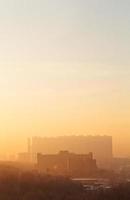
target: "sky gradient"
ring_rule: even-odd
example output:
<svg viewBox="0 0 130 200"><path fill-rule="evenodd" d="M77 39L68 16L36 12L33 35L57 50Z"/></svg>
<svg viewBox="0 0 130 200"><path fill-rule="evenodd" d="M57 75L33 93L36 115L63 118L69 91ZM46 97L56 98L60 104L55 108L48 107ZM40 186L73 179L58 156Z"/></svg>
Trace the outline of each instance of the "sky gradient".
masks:
<svg viewBox="0 0 130 200"><path fill-rule="evenodd" d="M113 135L114 139L114 151L116 155L130 156L130 109L130 61L129 57L130 51L130 0L62 0L0 0L0 111L0 138L1 152L7 152L10 148L10 152L15 152L25 149L26 137L35 135L52 136L50 135L81 134L103 134Z"/></svg>

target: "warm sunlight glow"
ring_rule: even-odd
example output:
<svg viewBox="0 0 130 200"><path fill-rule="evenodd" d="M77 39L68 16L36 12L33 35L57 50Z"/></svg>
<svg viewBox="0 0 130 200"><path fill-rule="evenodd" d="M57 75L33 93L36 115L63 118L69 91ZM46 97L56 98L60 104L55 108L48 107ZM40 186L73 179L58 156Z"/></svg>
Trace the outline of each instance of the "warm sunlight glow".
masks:
<svg viewBox="0 0 130 200"><path fill-rule="evenodd" d="M40 0L14 1L5 0L0 2L0 22L1 26L0 39L0 122L0 154L12 154L26 150L26 141L27 137L38 136L80 135L109 135L113 136L114 146L114 154L119 156L130 156L130 88L130 70L129 66L130 62L129 56L130 44L129 46L130 24L129 22L130 14L129 10L130 6L130 1L120 1L119 5L117 1L83 1L72 1L68 0L62 1L58 0L52 1Z"/></svg>

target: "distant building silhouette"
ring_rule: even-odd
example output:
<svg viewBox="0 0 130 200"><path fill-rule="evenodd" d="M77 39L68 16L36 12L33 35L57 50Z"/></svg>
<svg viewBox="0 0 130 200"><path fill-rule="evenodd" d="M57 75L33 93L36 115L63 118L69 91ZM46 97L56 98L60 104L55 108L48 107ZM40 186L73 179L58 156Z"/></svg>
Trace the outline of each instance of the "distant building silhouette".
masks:
<svg viewBox="0 0 130 200"><path fill-rule="evenodd" d="M31 149L33 160L36 160L36 155L37 153L48 154L55 154L59 152L61 150L67 149L68 151L73 152L79 154L87 154L90 152L92 152L94 157L97 161L97 165L101 168L109 168L111 167L113 155L112 150L112 137L110 136L62 136L60 137L33 137L31 143Z"/></svg>
<svg viewBox="0 0 130 200"><path fill-rule="evenodd" d="M73 177L88 177L94 174L97 170L96 161L93 157L92 153L86 154L80 154L70 153L67 151L61 151L57 154L51 154L47 155L39 154L37 156L37 163L40 170L46 173L52 174L57 175L55 174L64 175L69 175Z"/></svg>
<svg viewBox="0 0 130 200"><path fill-rule="evenodd" d="M27 152L22 152L18 154L18 156L17 160L20 162L26 163L30 162L30 154Z"/></svg>
<svg viewBox="0 0 130 200"><path fill-rule="evenodd" d="M32 151L31 144L31 140L29 137L27 140L27 152L22 152L18 153L17 158L18 161L23 163L27 163L32 162L32 156L31 149Z"/></svg>

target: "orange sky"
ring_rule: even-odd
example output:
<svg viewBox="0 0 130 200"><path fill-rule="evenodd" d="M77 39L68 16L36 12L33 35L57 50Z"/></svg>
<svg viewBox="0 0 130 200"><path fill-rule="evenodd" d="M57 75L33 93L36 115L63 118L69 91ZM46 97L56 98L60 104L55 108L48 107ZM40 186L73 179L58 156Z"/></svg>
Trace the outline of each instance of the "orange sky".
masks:
<svg viewBox="0 0 130 200"><path fill-rule="evenodd" d="M129 59L130 45L129 34L130 36L130 1L120 1L116 0L112 1L90 1L78 0L72 1L68 0L64 1L58 0L52 1L40 0L16 1L5 0L0 2L0 22L1 26L0 39L0 139L1 153L13 153L18 151L25 150L27 137L36 136L64 135L69 134L76 134L80 135L85 134L105 134L112 135L114 140L114 151L116 155L130 156L130 109L130 63Z"/></svg>
<svg viewBox="0 0 130 200"><path fill-rule="evenodd" d="M130 114L128 107L129 107L129 94L127 94L127 87L124 88L124 83L120 76L119 71L116 80L112 72L110 74L109 70L95 65L88 67L84 65L82 67L76 64L70 67L69 68L67 62L66 65L60 64L55 65L51 64L46 67L42 66L26 67L28 66L1 68L1 89L1 106L0 104L1 111L0 115L1 123L0 129L1 135L1 151L17 152L25 149L26 145L26 138L29 136L43 136L76 134L80 135L85 134L91 134L112 135L114 140L114 151L116 155L129 156L130 152L129 148L130 130L129 118ZM5 140L8 143L5 145Z"/></svg>

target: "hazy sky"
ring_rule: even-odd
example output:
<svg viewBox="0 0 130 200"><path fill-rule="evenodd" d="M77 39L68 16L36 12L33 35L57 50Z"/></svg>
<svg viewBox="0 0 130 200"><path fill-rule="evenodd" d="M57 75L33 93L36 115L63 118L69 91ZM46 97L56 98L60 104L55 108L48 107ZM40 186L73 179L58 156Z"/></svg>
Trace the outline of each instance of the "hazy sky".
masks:
<svg viewBox="0 0 130 200"><path fill-rule="evenodd" d="M23 149L26 137L33 135L41 135L45 136L50 135L81 134L106 134L114 136L114 148L116 154L126 155L130 155L130 150L128 145L130 145L130 44L130 0L124 0L36 0L0 0L0 138L1 152L6 152L10 148L12 152Z"/></svg>

